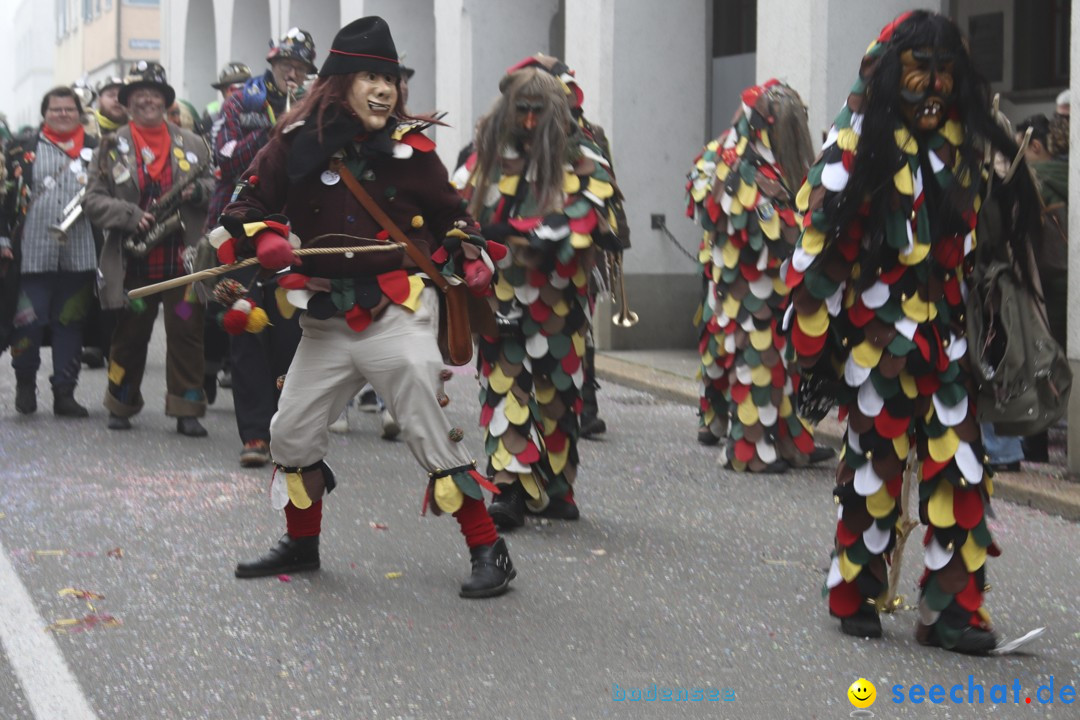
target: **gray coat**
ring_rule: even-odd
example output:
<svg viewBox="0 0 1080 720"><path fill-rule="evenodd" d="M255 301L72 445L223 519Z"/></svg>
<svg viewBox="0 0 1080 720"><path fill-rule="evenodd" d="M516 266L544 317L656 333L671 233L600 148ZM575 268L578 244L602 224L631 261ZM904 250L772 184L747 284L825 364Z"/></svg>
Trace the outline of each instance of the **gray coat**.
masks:
<svg viewBox="0 0 1080 720"><path fill-rule="evenodd" d="M121 245L124 238L135 233L143 213L139 206L140 192L134 145L129 127L125 125L110 138L105 139L92 160L88 188L83 204L84 211L93 224L105 231L105 241L99 261L100 277L99 298L104 309L122 308L127 303L124 285L126 258ZM207 204L214 185L210 172L210 151L205 141L193 133L169 124L172 178L174 185L184 181L192 172L201 169L192 202L181 205L181 214L184 224L184 244L190 247L197 245L205 219ZM192 153L197 162L191 162Z"/></svg>

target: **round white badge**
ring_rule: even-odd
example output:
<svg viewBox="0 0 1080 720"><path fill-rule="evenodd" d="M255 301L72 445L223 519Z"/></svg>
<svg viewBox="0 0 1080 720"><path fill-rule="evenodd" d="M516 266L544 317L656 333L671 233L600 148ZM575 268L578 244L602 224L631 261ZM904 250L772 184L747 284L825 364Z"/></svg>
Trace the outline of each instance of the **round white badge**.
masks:
<svg viewBox="0 0 1080 720"><path fill-rule="evenodd" d="M129 151L130 147L128 143L124 138L120 138L117 142L117 147L120 152L125 154Z"/></svg>
<svg viewBox="0 0 1080 720"><path fill-rule="evenodd" d="M93 150L85 146L80 152L80 158L84 161L89 162L92 158L93 154Z"/></svg>
<svg viewBox="0 0 1080 720"><path fill-rule="evenodd" d="M321 174L320 178L323 184L330 186L337 184L340 180L340 176L335 172L331 170L326 170Z"/></svg>
<svg viewBox="0 0 1080 720"><path fill-rule="evenodd" d="M79 159L73 159L69 164L69 169L72 173L77 174L81 173L83 168L82 165L82 161Z"/></svg>
<svg viewBox="0 0 1080 720"><path fill-rule="evenodd" d="M50 190L54 188L56 184L55 180L52 176L48 176L43 179L43 184L45 188Z"/></svg>
<svg viewBox="0 0 1080 720"><path fill-rule="evenodd" d="M189 150L186 154L186 158L190 164L196 164L198 160L197 154Z"/></svg>

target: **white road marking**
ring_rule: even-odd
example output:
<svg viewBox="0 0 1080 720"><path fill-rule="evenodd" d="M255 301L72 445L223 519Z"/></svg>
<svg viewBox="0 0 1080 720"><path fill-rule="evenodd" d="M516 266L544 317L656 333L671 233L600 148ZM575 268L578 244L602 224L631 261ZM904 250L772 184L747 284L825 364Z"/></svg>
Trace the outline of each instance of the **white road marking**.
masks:
<svg viewBox="0 0 1080 720"><path fill-rule="evenodd" d="M0 610L0 642L22 688L34 717L43 720L62 718L66 720L97 720L97 716L83 693L52 636L46 630L46 624L37 611L28 593L11 564L1 542L0 544Z"/></svg>

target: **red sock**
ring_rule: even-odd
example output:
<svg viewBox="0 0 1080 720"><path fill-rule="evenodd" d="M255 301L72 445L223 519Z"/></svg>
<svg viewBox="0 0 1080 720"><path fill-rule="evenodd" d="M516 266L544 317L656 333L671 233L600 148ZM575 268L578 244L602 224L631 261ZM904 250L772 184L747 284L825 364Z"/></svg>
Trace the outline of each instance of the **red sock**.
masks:
<svg viewBox="0 0 1080 720"><path fill-rule="evenodd" d="M572 505L576 505L574 498L573 486L572 485L562 499Z"/></svg>
<svg viewBox="0 0 1080 720"><path fill-rule="evenodd" d="M285 506L285 511L287 530L290 537L297 538L315 536L319 535L321 530L322 508L322 501L320 500L306 509L297 508L291 501Z"/></svg>
<svg viewBox="0 0 1080 720"><path fill-rule="evenodd" d="M459 523L461 531L469 548L494 544L498 538L495 526L482 501L466 496L462 507L453 514Z"/></svg>

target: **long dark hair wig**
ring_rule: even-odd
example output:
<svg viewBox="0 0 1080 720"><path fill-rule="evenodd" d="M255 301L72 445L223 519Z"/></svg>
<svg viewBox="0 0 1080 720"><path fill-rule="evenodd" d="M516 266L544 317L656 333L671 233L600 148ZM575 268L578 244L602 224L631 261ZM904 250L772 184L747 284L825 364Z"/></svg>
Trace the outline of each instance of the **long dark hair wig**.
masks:
<svg viewBox="0 0 1080 720"><path fill-rule="evenodd" d="M973 205L974 197L984 187L980 178L988 147L1011 161L1019 151L1014 138L996 122L992 112L989 83L974 69L959 29L951 20L940 14L922 10L912 12L894 31L883 52L875 59L864 59L864 70L872 63L867 83L860 140L852 174L836 201L832 237L844 231L862 210L863 203L869 198L867 237L863 238L870 258L879 258L884 244L884 230L874 226L875 220L889 216L893 177L906 160L895 139L895 131L903 124L900 85L902 73L901 55L905 50L926 47L952 54L954 86L946 117L955 117L965 129L953 170L954 181L941 194L927 192L933 237L945 232L956 232L963 227L962 212ZM1010 243L1014 258L1029 273L1027 242L1039 239L1041 227L1038 192L1028 172L1017 172L1007 187L995 179L997 199L1002 203L1003 236ZM924 184L929 188L936 183L925 155L928 151L925 142L919 142ZM876 280L870 272L862 277L867 285Z"/></svg>
<svg viewBox="0 0 1080 720"><path fill-rule="evenodd" d="M285 128L300 120L313 120L317 129L320 142L327 112L331 111L331 117L335 117L340 111L356 117L348 104L348 95L356 74L348 75L334 75L318 78L304 94L278 122L275 126L274 133L279 133ZM444 125L434 115L411 115L406 110L401 92L400 77L395 84L398 90L395 104L391 111L391 115L398 120L419 120L433 124Z"/></svg>

